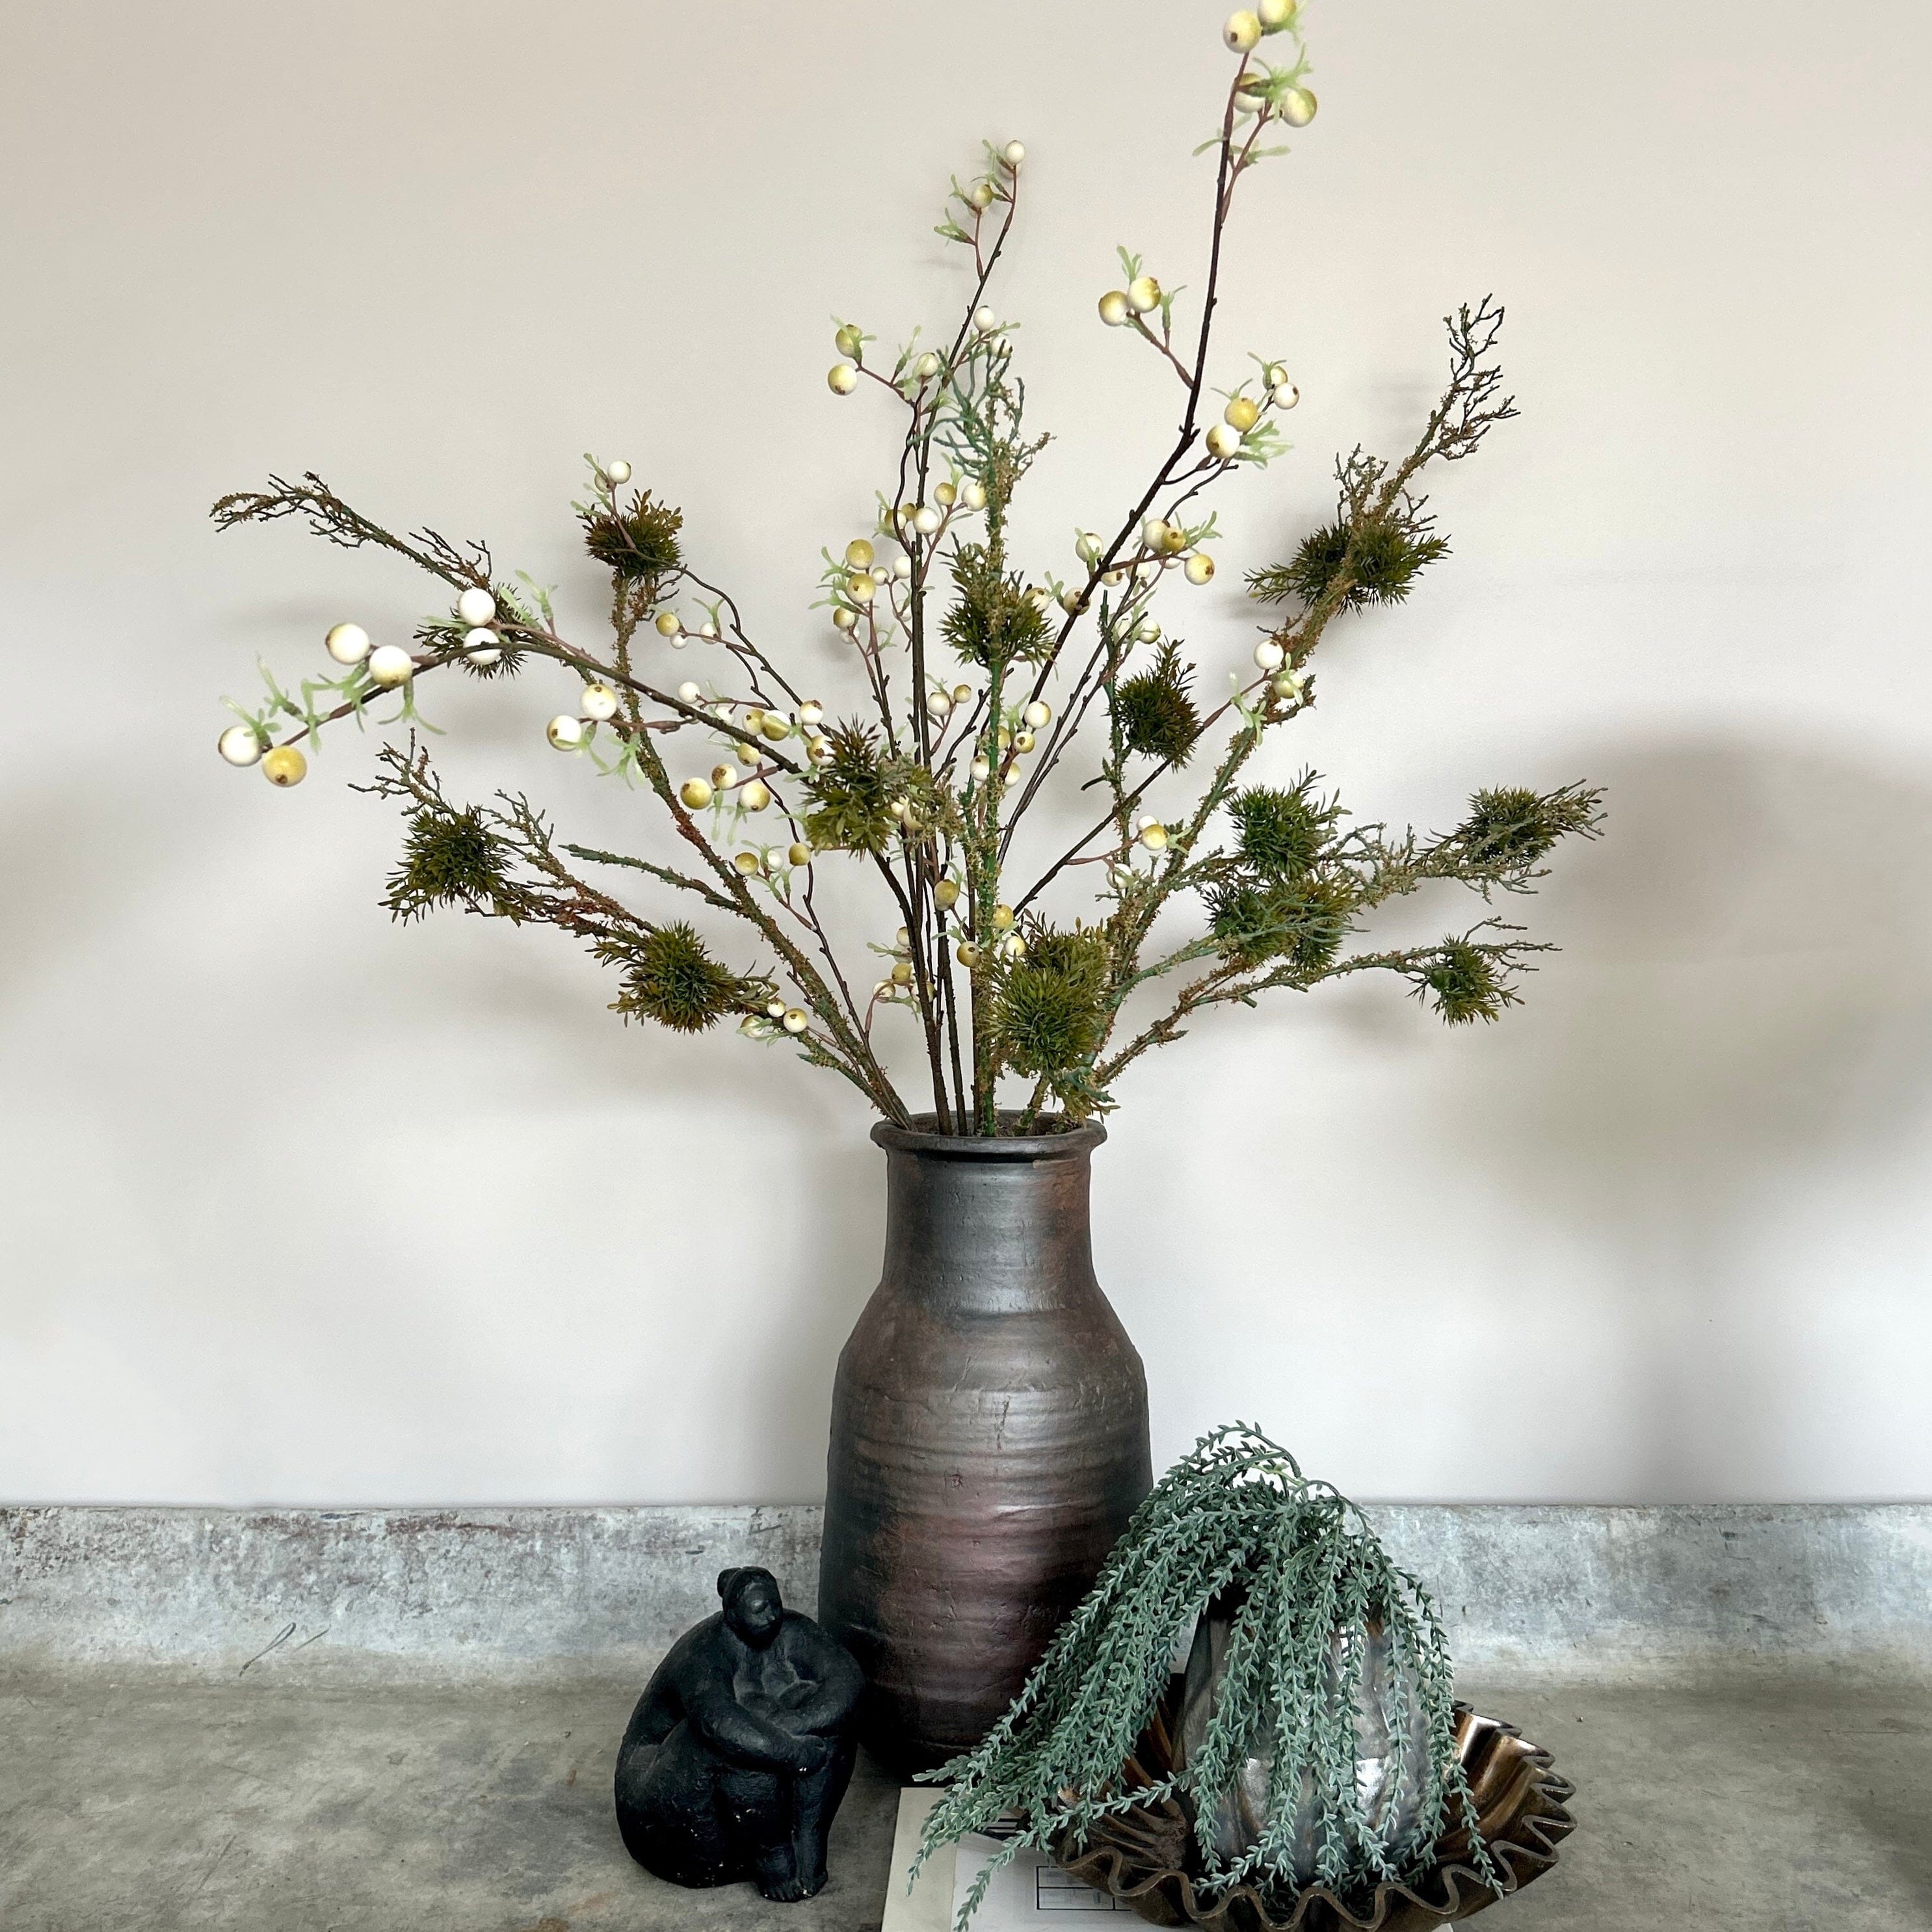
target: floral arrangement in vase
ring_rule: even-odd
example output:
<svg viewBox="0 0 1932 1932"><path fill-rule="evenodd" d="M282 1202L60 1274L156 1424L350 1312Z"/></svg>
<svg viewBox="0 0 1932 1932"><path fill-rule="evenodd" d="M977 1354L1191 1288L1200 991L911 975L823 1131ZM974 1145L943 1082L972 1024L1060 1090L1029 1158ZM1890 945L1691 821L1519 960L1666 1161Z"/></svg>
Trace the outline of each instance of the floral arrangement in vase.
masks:
<svg viewBox="0 0 1932 1932"><path fill-rule="evenodd" d="M609 631L595 641L565 633L548 590L498 564L489 547L376 523L312 473L219 500L220 527L296 518L332 544L389 550L418 566L439 595L401 643L344 621L327 633L328 674L267 688L220 736L222 757L292 787L325 730L344 720L410 729L382 743L371 789L406 814L404 848L383 902L404 920L441 907L559 928L611 968L619 1013L695 1034L726 1021L846 1079L886 1121L958 1137L1027 1133L1107 1112L1128 1070L1210 1012L1372 972L1399 980L1452 1025L1499 1016L1536 946L1493 915L1425 945L1357 946L1377 908L1440 880L1490 896L1529 890L1560 839L1595 831L1599 794L1584 785L1480 789L1450 830L1426 835L1352 818L1312 772L1264 777L1264 757L1318 701L1315 656L1333 625L1370 608L1400 603L1448 550L1420 487L1433 467L1467 458L1514 410L1495 358L1502 310L1486 300L1448 317L1448 381L1406 454L1340 457L1334 517L1245 579L1264 620L1234 671L1184 641L1187 600L1216 576L1216 493L1256 482L1282 454L1298 374L1276 352L1231 356L1214 326L1250 176L1316 115L1297 0L1268 0L1225 25L1233 67L1210 141L1214 178L1198 298L1127 251L1097 310L1118 352L1156 356L1178 384L1178 425L1147 474L1053 559L1019 555L1011 512L1048 440L1028 422L1012 325L992 300L1027 176L1022 145L987 146L982 171L953 184L940 230L966 268L957 317L937 337L886 352L856 322L840 324L829 391L880 406L894 427L874 516L827 545L817 586L826 637L790 663L767 652L678 511L616 458L595 461L577 514L590 562L608 575ZM414 729L427 680L443 674L514 690L546 676L568 698L542 728L572 766L648 794L662 838L636 854L574 843L526 796L452 799ZM814 887L826 866L859 867L878 889L878 926L856 946L820 914ZM1085 813L1073 835L1034 856L1028 819L1048 800Z"/></svg>

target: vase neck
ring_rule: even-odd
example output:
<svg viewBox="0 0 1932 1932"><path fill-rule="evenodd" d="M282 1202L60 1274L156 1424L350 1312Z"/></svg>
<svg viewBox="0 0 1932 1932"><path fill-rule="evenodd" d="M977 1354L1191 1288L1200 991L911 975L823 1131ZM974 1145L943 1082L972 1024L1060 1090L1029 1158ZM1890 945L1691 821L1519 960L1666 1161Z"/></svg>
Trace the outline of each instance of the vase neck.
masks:
<svg viewBox="0 0 1932 1932"><path fill-rule="evenodd" d="M1092 1264L1089 1216L1090 1149L1084 1146L1036 1158L975 1158L888 1147L888 1202L884 1280L902 1292L940 1301L959 1311L1007 1313L1072 1305L1098 1292Z"/></svg>

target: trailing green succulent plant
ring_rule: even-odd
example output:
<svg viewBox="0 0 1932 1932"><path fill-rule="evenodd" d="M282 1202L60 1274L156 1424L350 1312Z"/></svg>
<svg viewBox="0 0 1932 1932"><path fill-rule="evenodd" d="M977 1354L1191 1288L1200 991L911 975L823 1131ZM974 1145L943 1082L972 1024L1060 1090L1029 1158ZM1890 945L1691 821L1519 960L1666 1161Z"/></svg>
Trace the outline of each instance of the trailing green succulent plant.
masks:
<svg viewBox="0 0 1932 1932"><path fill-rule="evenodd" d="M1469 1832L1468 1863L1486 1880L1500 1877L1477 1828L1474 1802L1456 1754L1451 1660L1431 1598L1414 1578L1392 1563L1359 1510L1328 1484L1306 1478L1292 1456L1250 1426L1216 1429L1166 1474L1141 1505L1088 1594L1062 1626L1009 1712L976 1748L925 1777L947 1786L925 1825L920 1862L940 1846L1004 1822L1002 1850L982 1871L959 1917L964 1929L996 1870L1026 1847L1081 1846L1100 1820L1174 1798L1192 1816L1203 1895L1250 1884L1286 1914L1298 1890L1295 1868L1313 1844L1306 1882L1358 1902L1382 1882L1409 1882L1425 1871L1444 1832ZM1231 1596L1238 1602L1210 1714L1180 1768L1143 1785L1126 1772L1168 1689L1176 1642L1196 1617ZM1265 1814L1251 1844L1232 1852L1212 1824L1222 1801L1255 1760L1268 1763ZM1370 1705L1389 1747L1372 1780L1360 1775L1361 1720ZM1401 1804L1373 1802L1370 1791L1405 1794ZM1387 1654L1386 1670L1371 1669L1372 1651Z"/></svg>
<svg viewBox="0 0 1932 1932"><path fill-rule="evenodd" d="M1515 412L1494 358L1502 311L1487 300L1448 317L1448 384L1405 455L1342 457L1336 514L1246 583L1271 621L1216 700L1198 641L1185 652L1156 612L1213 581L1219 532L1207 495L1278 460L1299 390L1278 357L1254 356L1255 374L1216 391L1214 314L1235 255L1230 223L1247 176L1316 116L1298 0L1269 0L1223 28L1237 60L1209 141L1214 174L1198 316L1128 250L1099 316L1157 358L1182 387L1178 433L1096 532L1077 531L1065 573L1016 554L1009 511L1048 440L1028 428L1013 328L987 302L1021 202L1025 151L1009 142L951 194L938 232L971 262L965 299L944 333L885 356L859 325L839 323L832 394L872 393L899 418L889 484L868 527L824 551L819 590L848 689L834 706L806 694L820 676L769 656L730 593L709 580L682 513L616 460L592 460L589 497L575 506L588 556L608 574L610 635L595 645L565 634L547 591L495 567L488 548L378 524L311 474L220 500L220 527L296 518L332 544L400 555L442 586L448 608L409 622L412 650L344 622L327 634L330 674L267 689L220 738L222 756L292 787L327 725L394 700L386 725L413 726L423 682L445 671L505 686L554 665L569 676L570 702L544 728L556 748L654 797L663 847L648 856L568 844L524 796L455 804L417 741L385 744L372 786L407 814L404 856L385 902L402 919L441 906L557 926L619 972L616 1011L692 1034L727 1020L844 1077L902 1126L921 1111L887 1028L905 1018L939 1131L982 1135L1108 1110L1126 1070L1207 1012L1373 970L1396 976L1451 1024L1498 1016L1538 947L1493 916L1432 944L1351 950L1377 908L1438 880L1490 894L1530 890L1559 840L1595 834L1599 795L1585 786L1479 790L1460 825L1430 836L1353 820L1306 775L1288 787L1257 781L1257 757L1316 704L1312 656L1338 618L1404 601L1448 550L1418 484L1430 466L1465 458ZM884 973L850 975L814 891L824 867L860 866L880 890ZM1055 858L1033 836L1048 802L1088 825ZM724 963L734 932L754 956Z"/></svg>

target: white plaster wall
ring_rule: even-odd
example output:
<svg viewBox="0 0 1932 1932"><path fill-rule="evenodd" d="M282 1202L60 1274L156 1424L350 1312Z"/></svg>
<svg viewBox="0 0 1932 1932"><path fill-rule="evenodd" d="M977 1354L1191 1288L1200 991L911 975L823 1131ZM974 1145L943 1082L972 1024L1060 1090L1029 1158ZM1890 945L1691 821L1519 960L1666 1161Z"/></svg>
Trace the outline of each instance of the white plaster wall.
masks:
<svg viewBox="0 0 1932 1932"><path fill-rule="evenodd" d="M621 1028L608 985L555 937L448 920L404 931L374 904L396 842L386 808L349 790L368 750L340 733L300 791L276 795L211 750L257 650L294 669L332 620L397 631L425 605L401 570L290 532L216 538L205 510L217 492L311 464L375 512L486 536L587 622L598 584L572 532L580 451L623 454L683 506L704 556L834 688L836 653L808 614L814 559L866 516L891 433L881 410L825 391L834 310L894 337L960 285L928 233L944 178L986 134L1027 140L1030 205L1000 298L1022 319L1037 419L1058 433L1026 527L1052 557L1075 522L1101 524L1162 444L1172 400L1152 361L1094 320L1093 299L1136 245L1168 281L1198 284L1206 161L1190 163L1225 71L1214 5L675 7L655 0L344 0L328 8L14 1L0 14L0 1496L211 1502L811 1499L820 1491L832 1366L877 1262L879 1160L854 1098L778 1054ZM1928 668L1932 26L1900 1L1681 6L1318 0L1310 16L1320 119L1249 187L1224 314L1224 380L1242 350L1286 352L1306 397L1289 460L1228 500L1228 568L1177 611L1217 685L1250 637L1236 562L1276 554L1326 509L1332 450L1390 446L1432 395L1442 364L1437 317L1492 288L1508 307L1520 419L1437 500L1456 552L1404 610L1340 628L1322 658L1322 704L1277 762L1316 764L1360 812L1445 824L1477 783L1594 778L1611 788L1610 836L1573 854L1531 915L1563 947L1505 1024L1448 1034L1389 986L1366 985L1204 1025L1129 1082L1096 1167L1100 1271L1148 1362L1159 1460L1230 1416L1268 1424L1319 1472L1366 1496L1628 1500L1893 1498L1932 1493L1932 668ZM506 702L437 692L438 748L458 788L542 786L573 826L626 836L635 807L540 748L560 685L538 674ZM1396 930L1439 932L1462 909L1432 902Z"/></svg>

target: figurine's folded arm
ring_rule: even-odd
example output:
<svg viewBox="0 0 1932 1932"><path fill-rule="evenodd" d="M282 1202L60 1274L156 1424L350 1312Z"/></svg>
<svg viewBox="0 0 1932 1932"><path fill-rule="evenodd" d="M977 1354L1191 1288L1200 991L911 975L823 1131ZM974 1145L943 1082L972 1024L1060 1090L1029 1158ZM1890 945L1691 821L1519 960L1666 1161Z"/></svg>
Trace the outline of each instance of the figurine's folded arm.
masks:
<svg viewBox="0 0 1932 1932"><path fill-rule="evenodd" d="M795 1772L816 1768L824 1753L816 1740L795 1736L739 1705L727 1685L713 1680L696 1688L686 1700L686 1719L702 1742L718 1754L742 1767Z"/></svg>
<svg viewBox="0 0 1932 1932"><path fill-rule="evenodd" d="M827 1734L842 1729L855 1712L866 1687L864 1676L857 1664L842 1647L826 1641L820 1648L815 1648L811 1661L820 1680L812 1697L795 1712L795 1722L800 1730Z"/></svg>

